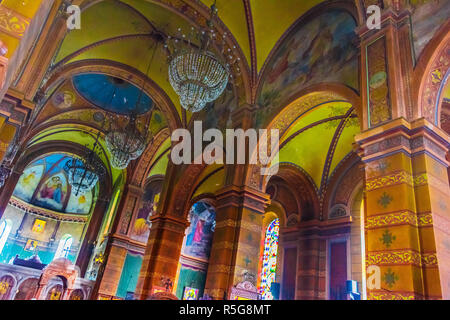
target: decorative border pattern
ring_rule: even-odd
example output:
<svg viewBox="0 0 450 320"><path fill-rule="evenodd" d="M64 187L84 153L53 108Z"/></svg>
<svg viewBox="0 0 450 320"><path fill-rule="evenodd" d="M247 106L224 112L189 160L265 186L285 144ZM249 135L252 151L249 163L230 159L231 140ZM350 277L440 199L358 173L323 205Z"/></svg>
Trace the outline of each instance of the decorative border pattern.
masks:
<svg viewBox="0 0 450 320"><path fill-rule="evenodd" d="M10 35L15 38L19 39L23 37L24 34L30 23L30 19L29 19L6 7L0 5L0 30Z"/></svg>
<svg viewBox="0 0 450 320"><path fill-rule="evenodd" d="M387 293L381 292L369 292L368 295L368 300L415 300L416 298L414 294L406 294L391 292Z"/></svg>
<svg viewBox="0 0 450 320"><path fill-rule="evenodd" d="M407 249L403 250L395 250L379 252L369 252L366 257L366 265L393 265L391 264L400 265L414 265L419 267L426 266L437 266L437 258L436 253L426 253L422 255L418 252Z"/></svg>
<svg viewBox="0 0 450 320"><path fill-rule="evenodd" d="M416 214L407 210L402 212L392 213L382 215L374 216L367 217L366 222L366 228L368 229L396 225L404 225L408 224L416 227L431 226L433 223L432 214L430 213Z"/></svg>
<svg viewBox="0 0 450 320"><path fill-rule="evenodd" d="M413 184L413 180L412 175L405 171L401 171L392 174L367 180L366 183L366 191L370 191L389 186L405 183L412 186Z"/></svg>

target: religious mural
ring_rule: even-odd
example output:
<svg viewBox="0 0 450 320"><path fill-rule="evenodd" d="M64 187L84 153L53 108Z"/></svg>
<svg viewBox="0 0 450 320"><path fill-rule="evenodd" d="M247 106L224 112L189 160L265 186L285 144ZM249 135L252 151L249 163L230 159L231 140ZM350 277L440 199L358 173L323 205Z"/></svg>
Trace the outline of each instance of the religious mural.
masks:
<svg viewBox="0 0 450 320"><path fill-rule="evenodd" d="M20 178L18 182L14 191L14 195L23 200L29 202L33 196L33 194L38 185L43 173L44 169L44 165L34 165L26 168Z"/></svg>
<svg viewBox="0 0 450 320"><path fill-rule="evenodd" d="M190 225L186 233L186 239L182 250L183 254L192 257L203 260L207 260L209 257L212 239L215 227L215 211L213 207L204 202L198 202L193 205L189 215Z"/></svg>
<svg viewBox="0 0 450 320"><path fill-rule="evenodd" d="M72 157L64 154L50 154L33 162L25 169L18 182L13 193L14 196L24 201L40 207L55 211L79 214L89 214L93 203L93 196L92 192L76 195L72 193L68 180L67 175L63 168L65 163Z"/></svg>
<svg viewBox="0 0 450 320"><path fill-rule="evenodd" d="M262 80L263 84L258 100L258 104L262 109L258 111L257 120L259 125L263 124L268 117L287 99L294 93L310 85L322 82L338 82L343 83L353 88L358 88L358 50L355 44L357 38L354 31L356 23L352 16L345 11L333 9L325 12L305 24L300 24L292 30L290 34L277 50L266 67L266 71Z"/></svg>
<svg viewBox="0 0 450 320"><path fill-rule="evenodd" d="M67 189L68 189L66 176L62 172L52 176L46 181L42 184L40 189L37 194L35 200L35 204L42 207L53 210L61 211L63 207L65 198L67 195Z"/></svg>
<svg viewBox="0 0 450 320"><path fill-rule="evenodd" d="M416 59L418 59L423 49L439 28L450 16L450 7L448 4L448 0L409 0L412 10L412 23L414 48Z"/></svg>
<svg viewBox="0 0 450 320"><path fill-rule="evenodd" d="M132 238L138 241L146 242L148 238L150 229L150 217L156 212L157 206L159 202L160 194L162 187L162 180L158 180L150 183L145 187L144 196L143 194L142 204L137 214L133 223L132 233Z"/></svg>

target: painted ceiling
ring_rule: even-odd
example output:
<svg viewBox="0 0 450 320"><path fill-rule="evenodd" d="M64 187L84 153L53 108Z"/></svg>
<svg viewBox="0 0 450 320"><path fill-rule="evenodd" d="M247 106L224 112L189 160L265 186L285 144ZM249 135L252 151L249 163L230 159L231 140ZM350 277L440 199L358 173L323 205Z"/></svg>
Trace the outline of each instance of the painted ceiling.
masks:
<svg viewBox="0 0 450 320"><path fill-rule="evenodd" d="M88 73L90 74L80 74L73 77L73 84L78 93L92 104L108 111L120 114L134 114L138 115L143 114L150 110L154 104L152 100L146 93L141 93L141 89L137 87L125 80L104 74Z"/></svg>
<svg viewBox="0 0 450 320"><path fill-rule="evenodd" d="M195 4L172 1L162 4L158 1L136 0L123 0L119 1L105 0L86 7L81 14L82 26L80 30L73 30L65 37L54 62L61 65L83 60L98 59L117 62L131 67L146 74L149 59L154 52L148 75L169 97L181 115L181 110L177 95L168 82L167 63L160 63L167 60L167 53L160 42L150 35L155 31L174 36L178 29L189 30L194 23L188 12L194 11L193 15L198 17L197 23L204 23L204 17L198 13L206 14L214 1L204 0ZM237 50L244 55L249 70L253 68L253 72L259 73L277 43L292 25L298 19L309 10L323 1L319 0L298 1L293 0L262 1L258 0L218 0L216 4L218 11L218 16L226 31L231 34L238 46Z"/></svg>
<svg viewBox="0 0 450 320"><path fill-rule="evenodd" d="M317 189L321 188L322 181L327 181L340 162L348 155L352 152L352 145L355 135L360 132L360 125L357 117L352 111L352 106L348 102L338 101L331 101L316 106L301 114L289 127L281 137L280 142L279 163L291 163L301 168L311 179L314 183ZM342 133L338 131L339 126L347 117L348 119L343 128ZM329 163L328 169L325 169L326 162ZM276 163L275 160L272 165Z"/></svg>

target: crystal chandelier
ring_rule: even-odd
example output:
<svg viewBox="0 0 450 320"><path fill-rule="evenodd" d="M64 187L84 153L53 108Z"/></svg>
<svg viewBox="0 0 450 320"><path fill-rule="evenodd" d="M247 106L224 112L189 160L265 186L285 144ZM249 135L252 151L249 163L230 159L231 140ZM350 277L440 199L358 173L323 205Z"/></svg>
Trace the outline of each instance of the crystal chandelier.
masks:
<svg viewBox="0 0 450 320"><path fill-rule="evenodd" d="M229 78L231 78L230 71L231 65L240 60L234 58L231 54L231 49L225 50L225 46L226 32L222 38L222 44L220 50L222 54L218 56L212 52L213 43L216 37L213 27L213 19L217 14L217 10L215 4L211 8L211 17L207 24L210 30L206 31L197 32L192 27L189 35L181 34L181 28L178 29L178 35L174 37L168 36L165 46L169 53L169 63L168 67L169 81L171 85L179 97L181 105L184 109L193 112L197 112L203 109L208 102L214 101L222 94L228 83ZM195 46L192 42L199 42L200 46Z"/></svg>
<svg viewBox="0 0 450 320"><path fill-rule="evenodd" d="M153 108L151 104L147 110L151 108L150 114L146 116L145 124L138 121L137 113L140 107L143 103L141 100L143 95L146 81L143 81L141 89L133 111L130 115L119 116L110 114L110 127L105 139L107 148L111 156L111 166L117 169L125 169L131 161L136 159L141 156L141 155L152 138L151 130L149 130L154 108ZM157 48L155 44L153 53L150 58L146 73L147 77ZM124 120L126 121L128 117L127 125L123 125ZM113 99L116 93L114 91L111 99ZM128 102L124 97L124 105Z"/></svg>
<svg viewBox="0 0 450 320"><path fill-rule="evenodd" d="M121 169L125 169L131 160L137 159L144 151L148 142L148 135L141 133L136 124L136 115L131 115L127 124L122 128L119 124L115 130L110 130L106 137L106 145L111 155L111 164L114 168ZM119 123L119 120L113 121L111 122ZM148 125L144 131L148 132Z"/></svg>
<svg viewBox="0 0 450 320"><path fill-rule="evenodd" d="M81 158L74 157L70 159L65 163L64 168L68 175L68 181L74 190L75 197L93 189L99 180L106 172L104 167L100 160L97 157L97 150L100 148L98 143L100 132L98 132L92 150L87 145L87 151L84 157L79 157Z"/></svg>

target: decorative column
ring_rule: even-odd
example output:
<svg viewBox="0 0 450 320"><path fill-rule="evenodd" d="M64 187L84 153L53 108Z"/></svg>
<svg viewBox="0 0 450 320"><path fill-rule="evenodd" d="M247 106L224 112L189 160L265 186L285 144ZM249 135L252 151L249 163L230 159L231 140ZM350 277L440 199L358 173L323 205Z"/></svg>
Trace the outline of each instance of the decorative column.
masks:
<svg viewBox="0 0 450 320"><path fill-rule="evenodd" d="M269 203L269 196L255 189L245 185L245 178L249 165L247 160L245 164L236 164L236 157L234 164L226 164L225 187L216 193L216 225L211 250L205 288L205 293L216 299L229 299L232 287L245 281L250 282L256 290L259 269L261 236L263 236L263 216L266 207ZM245 104L236 109L231 116L233 128L247 130L254 127L254 114L257 109L254 105ZM247 159L256 150L250 150L250 146L246 142L245 150ZM239 142L235 144L235 157L238 152L237 146Z"/></svg>
<svg viewBox="0 0 450 320"><path fill-rule="evenodd" d="M265 208L269 201L269 196L265 194L247 187L240 188L235 186L229 186L219 191L216 195L217 202L216 213L216 224L211 251L205 288L205 293L218 300L229 298L232 287L244 281L249 281L256 288L258 273L260 246L262 234L263 216Z"/></svg>
<svg viewBox="0 0 450 320"><path fill-rule="evenodd" d="M176 275L184 236L187 225L187 221L170 216L163 216L160 215L152 217L151 221L152 225L144 256L136 290L136 297L140 300L147 300L156 290L161 291L172 292L173 284Z"/></svg>
<svg viewBox="0 0 450 320"><path fill-rule="evenodd" d="M13 78L19 73L23 63L40 33L43 25L46 21L50 21L52 17L47 20L48 14L53 6L57 11L60 1L49 1L35 0L31 10L29 5L15 5L14 1L7 2L3 1L0 5L0 15L1 19L0 28L0 40L7 46L8 50L4 55L9 59L4 85L0 90L0 100L2 100L4 95L15 79ZM32 64L39 65L42 67L42 63L38 62Z"/></svg>
<svg viewBox="0 0 450 320"><path fill-rule="evenodd" d="M401 118L359 134L356 139L361 148L360 154L365 165L365 230L367 282L367 299L448 299L450 284L449 277L450 258L448 242L450 235L450 192L447 173L448 162L445 157L450 141L447 134L423 119L416 120L411 123Z"/></svg>

